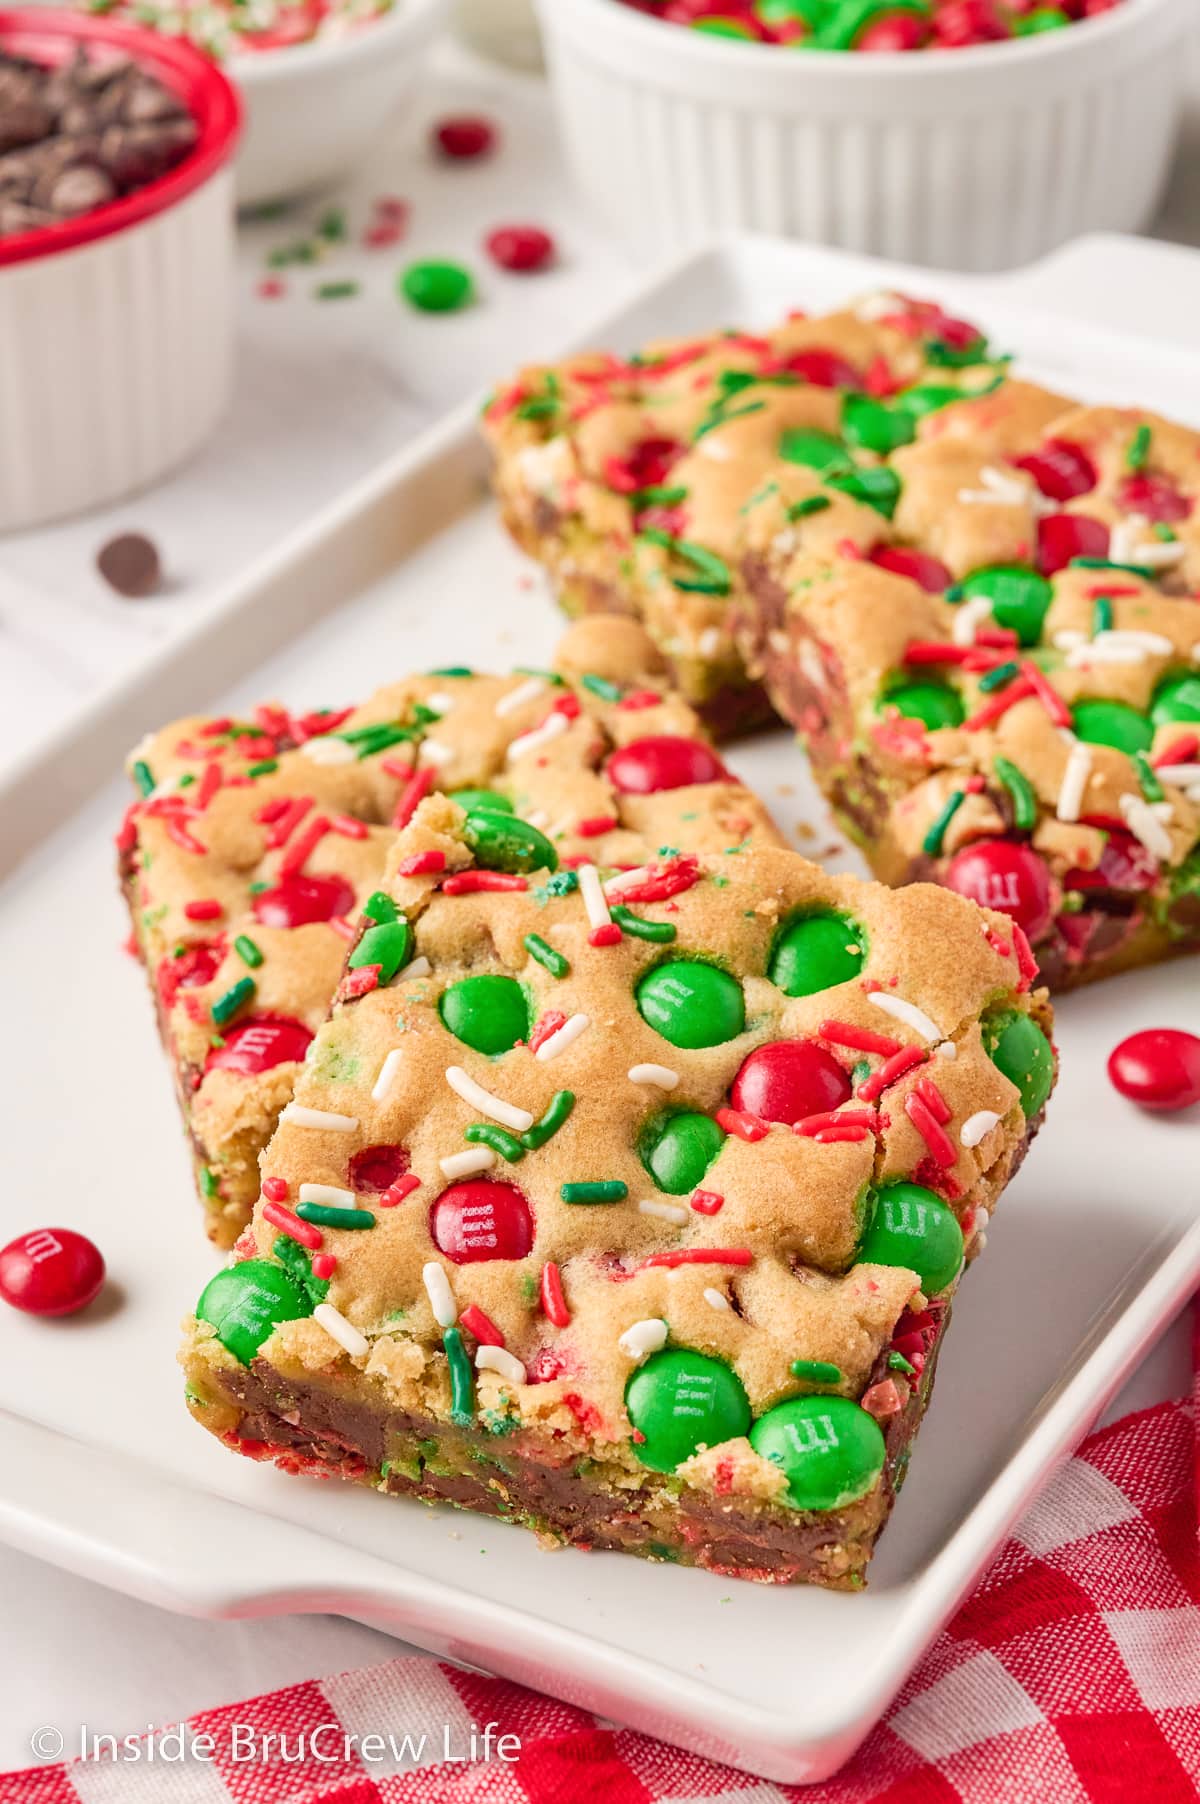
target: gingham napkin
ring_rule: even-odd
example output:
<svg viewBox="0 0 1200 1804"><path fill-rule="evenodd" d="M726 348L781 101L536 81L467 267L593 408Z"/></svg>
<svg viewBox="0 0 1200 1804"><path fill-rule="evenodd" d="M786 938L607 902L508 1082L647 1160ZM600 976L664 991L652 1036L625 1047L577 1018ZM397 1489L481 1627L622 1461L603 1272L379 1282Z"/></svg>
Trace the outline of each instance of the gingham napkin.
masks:
<svg viewBox="0 0 1200 1804"><path fill-rule="evenodd" d="M211 1736L213 1756L173 1762L120 1761L48 1766L0 1776L0 1804L583 1804L781 1804L951 1804L1174 1804L1200 1793L1200 1468L1196 1400L1180 1399L1124 1418L1089 1439L1047 1488L859 1753L835 1778L815 1787L776 1786L674 1749L518 1687L413 1657L294 1686L194 1717L183 1728L189 1748ZM378 1734L398 1725L427 1742L379 1759L339 1755L344 1737ZM520 1743L517 1758L463 1761L473 1724L491 1724ZM286 1736L291 1753L317 1730L311 1758L261 1760L264 1738Z"/></svg>

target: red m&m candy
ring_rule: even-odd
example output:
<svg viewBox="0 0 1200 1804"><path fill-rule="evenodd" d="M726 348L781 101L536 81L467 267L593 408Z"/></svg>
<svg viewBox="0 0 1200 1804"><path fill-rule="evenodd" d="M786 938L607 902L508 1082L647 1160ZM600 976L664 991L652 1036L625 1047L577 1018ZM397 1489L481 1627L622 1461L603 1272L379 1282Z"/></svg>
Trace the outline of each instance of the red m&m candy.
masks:
<svg viewBox="0 0 1200 1804"><path fill-rule="evenodd" d="M529 273L543 269L554 259L556 245L549 233L538 227L527 225L512 225L495 229L486 238L485 247L489 255L497 265L512 272Z"/></svg>
<svg viewBox="0 0 1200 1804"><path fill-rule="evenodd" d="M157 972L157 983L162 1004L167 1009L173 1006L181 989L204 986L213 980L224 956L224 942L219 940L190 946L177 957L169 955L161 960Z"/></svg>
<svg viewBox="0 0 1200 1804"><path fill-rule="evenodd" d="M1054 513L1043 516L1038 523L1038 567L1042 574L1049 576L1064 568L1076 557L1105 558L1108 554L1110 534L1108 526L1102 521L1083 514Z"/></svg>
<svg viewBox="0 0 1200 1804"><path fill-rule="evenodd" d="M607 763L607 774L614 787L621 793L642 795L692 785L722 780L727 774L714 751L701 741L666 735L656 735L633 741L613 754Z"/></svg>
<svg viewBox="0 0 1200 1804"><path fill-rule="evenodd" d="M1092 460L1082 448L1071 441L1052 438L1047 440L1038 452L1014 458L1013 462L1032 476L1040 492L1055 501L1066 502L1094 489L1098 480L1098 474Z"/></svg>
<svg viewBox="0 0 1200 1804"><path fill-rule="evenodd" d="M1140 1031L1126 1038L1111 1053L1107 1066L1110 1081L1122 1095L1149 1110L1164 1112L1180 1110L1200 1103L1200 1037L1186 1031L1169 1028L1155 1028Z"/></svg>
<svg viewBox="0 0 1200 1804"><path fill-rule="evenodd" d="M981 905L1011 915L1032 943L1041 938L1050 926L1053 913L1053 897L1047 868L1042 858L1025 843L994 839L977 841L961 849L952 857L941 878L945 886Z"/></svg>
<svg viewBox="0 0 1200 1804"><path fill-rule="evenodd" d="M1192 511L1192 502L1166 478L1141 472L1127 474L1119 483L1114 497L1119 507L1128 512L1138 514L1154 523L1175 524L1188 518Z"/></svg>
<svg viewBox="0 0 1200 1804"><path fill-rule="evenodd" d="M452 160L468 160L488 155L494 148L497 136L496 129L489 120L481 116L462 115L444 118L434 126L432 136L435 147L443 156Z"/></svg>
<svg viewBox="0 0 1200 1804"><path fill-rule="evenodd" d="M361 1149L349 1160L348 1181L351 1189L382 1193L409 1171L411 1161L408 1149L399 1144L378 1144Z"/></svg>
<svg viewBox="0 0 1200 1804"><path fill-rule="evenodd" d="M865 52L907 52L922 48L928 36L929 28L927 20L919 14L909 10L896 10L879 14L856 39L854 49Z"/></svg>
<svg viewBox="0 0 1200 1804"><path fill-rule="evenodd" d="M737 1073L730 1093L733 1109L770 1121L792 1125L807 1117L837 1108L851 1096L850 1078L835 1058L814 1040L792 1040L764 1045L748 1056Z"/></svg>
<svg viewBox="0 0 1200 1804"><path fill-rule="evenodd" d="M835 351L815 347L786 354L782 360L781 368L814 386L825 388L861 388L861 379L857 370Z"/></svg>
<svg viewBox="0 0 1200 1804"><path fill-rule="evenodd" d="M870 561L879 567L910 579L930 593L942 593L952 585L954 579L951 571L939 560L927 554L903 547L881 546L871 552Z"/></svg>
<svg viewBox="0 0 1200 1804"><path fill-rule="evenodd" d="M17 1237L0 1251L0 1297L14 1307L31 1314L43 1316L63 1316L81 1310L97 1296L105 1278L105 1262L94 1242L76 1232L60 1228L41 1228Z"/></svg>
<svg viewBox="0 0 1200 1804"><path fill-rule="evenodd" d="M326 922L346 915L354 908L355 892L349 881L340 876L310 876L297 873L282 878L273 888L262 891L253 897L253 910L258 921L271 928L290 929L309 924Z"/></svg>
<svg viewBox="0 0 1200 1804"><path fill-rule="evenodd" d="M204 1070L221 1069L245 1076L257 1075L284 1062L303 1060L313 1035L302 1023L289 1018L263 1015L249 1018L224 1034L224 1044L209 1051Z"/></svg>
<svg viewBox="0 0 1200 1804"><path fill-rule="evenodd" d="M431 1235L438 1249L459 1265L494 1259L518 1260L527 1256L533 1244L533 1216L524 1194L514 1186L499 1182L467 1181L452 1186L440 1195L431 1210Z"/></svg>

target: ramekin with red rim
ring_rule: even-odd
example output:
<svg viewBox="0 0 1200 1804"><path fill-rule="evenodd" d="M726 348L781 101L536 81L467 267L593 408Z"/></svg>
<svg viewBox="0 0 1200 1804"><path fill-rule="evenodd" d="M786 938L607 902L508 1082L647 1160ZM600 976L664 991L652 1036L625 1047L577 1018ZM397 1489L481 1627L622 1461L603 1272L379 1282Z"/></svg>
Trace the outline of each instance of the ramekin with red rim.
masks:
<svg viewBox="0 0 1200 1804"><path fill-rule="evenodd" d="M130 58L185 104L197 127L196 143L169 173L86 213L0 239L0 531L23 528L107 503L157 480L204 442L228 400L232 373L233 303L233 212L231 160L241 122L238 99L226 77L191 46L93 15L34 8L0 11L0 47L30 61L56 67L82 47L91 60Z"/></svg>
<svg viewBox="0 0 1200 1804"><path fill-rule="evenodd" d="M1068 28L954 50L831 52L764 44L681 27L614 0L537 0L561 128L578 184L602 217L643 255L677 250L726 230L777 233L942 267L981 270L1018 266L1084 231L1135 230L1147 223L1165 183L1182 113L1195 0L1128 0Z"/></svg>

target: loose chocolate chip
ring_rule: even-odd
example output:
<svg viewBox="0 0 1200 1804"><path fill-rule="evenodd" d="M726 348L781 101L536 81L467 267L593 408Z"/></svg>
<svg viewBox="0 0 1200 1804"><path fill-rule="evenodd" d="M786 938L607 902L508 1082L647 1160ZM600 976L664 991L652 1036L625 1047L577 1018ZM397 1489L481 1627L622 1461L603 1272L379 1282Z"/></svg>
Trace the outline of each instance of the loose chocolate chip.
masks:
<svg viewBox="0 0 1200 1804"><path fill-rule="evenodd" d="M159 552L153 542L142 534L128 533L119 535L105 544L96 556L98 571L116 592L128 598L145 598L155 593L160 587L162 574Z"/></svg>

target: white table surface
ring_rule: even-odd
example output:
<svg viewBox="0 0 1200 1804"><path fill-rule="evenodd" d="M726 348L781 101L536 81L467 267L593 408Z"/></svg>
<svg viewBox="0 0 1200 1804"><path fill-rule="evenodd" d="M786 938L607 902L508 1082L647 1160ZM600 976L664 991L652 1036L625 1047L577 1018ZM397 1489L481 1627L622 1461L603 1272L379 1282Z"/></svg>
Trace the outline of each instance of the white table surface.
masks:
<svg viewBox="0 0 1200 1804"><path fill-rule="evenodd" d="M154 492L81 520L0 541L0 770L87 697L204 610L225 580L452 404L510 366L574 332L615 301L640 272L581 217L560 168L542 83L502 73L447 50L421 113L379 151L370 172L342 195L353 227L361 227L374 196L395 193L412 203L412 225L403 245L384 251L341 250L318 270L283 271L289 294L271 303L256 296L268 247L306 233L315 207L243 231L237 404L209 449ZM99 1733L129 1733L309 1677L386 1659L406 1650L391 1638L341 1619L316 1617L215 1624L171 1616L0 1547L0 1770L31 1764L30 1735L41 1726L57 1726L70 1744L83 1722ZM481 301L472 311L440 319L415 316L394 298L396 268L412 257L437 255L469 262L479 276ZM94 572L94 553L115 531L146 530L160 547L171 584L168 596L137 604L115 597ZM481 110L503 123L503 151L487 164L439 166L423 152L425 127L441 113ZM542 224L554 233L563 254L555 272L524 280L491 270L479 246L484 230L514 220ZM1190 1384L1189 1334L1180 1320L1113 1402L1106 1419L1183 1392ZM1196 109L1155 235L1200 246L1200 108ZM344 275L364 282L360 298L319 304L308 293L317 280Z"/></svg>

